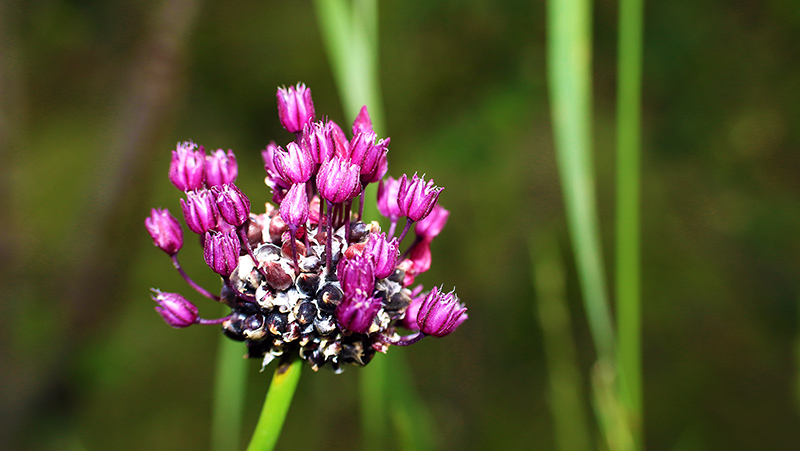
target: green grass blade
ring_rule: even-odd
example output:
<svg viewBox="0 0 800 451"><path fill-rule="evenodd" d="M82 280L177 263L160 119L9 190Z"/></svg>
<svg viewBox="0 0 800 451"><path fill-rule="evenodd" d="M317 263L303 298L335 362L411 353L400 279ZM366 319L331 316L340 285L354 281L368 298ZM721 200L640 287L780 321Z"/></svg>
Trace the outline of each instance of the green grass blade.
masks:
<svg viewBox="0 0 800 451"><path fill-rule="evenodd" d="M605 284L592 169L591 118L591 6L589 0L553 0L548 3L547 11L548 31L547 54L549 86L555 145L568 223L590 329L599 356L613 361L614 341Z"/></svg>
<svg viewBox="0 0 800 451"><path fill-rule="evenodd" d="M300 376L303 360L296 358L292 363L280 365L275 371L257 424L247 451L272 451L278 439L287 413L289 409Z"/></svg>
<svg viewBox="0 0 800 451"><path fill-rule="evenodd" d="M549 404L554 425L554 432L557 449L564 451L581 451L591 449L591 436L586 415L580 370L578 366L576 346L572 337L570 316L566 301L564 270L556 240L552 233L537 241L531 238L529 247L533 269L532 281L536 291L537 300L535 313L541 327L548 374L549 392Z"/></svg>
<svg viewBox="0 0 800 451"><path fill-rule="evenodd" d="M211 435L211 451L223 451L240 448L240 436L244 399L246 386L247 362L243 357L243 350L240 342L236 342L221 334L218 345L216 372L214 386L214 402Z"/></svg>
<svg viewBox="0 0 800 451"><path fill-rule="evenodd" d="M620 380L620 399L627 411L634 446L641 447L642 398L641 355L640 255L640 173L640 121L643 14L642 0L620 0L619 22L617 124L617 170L616 259L617 324L618 330L617 372Z"/></svg>

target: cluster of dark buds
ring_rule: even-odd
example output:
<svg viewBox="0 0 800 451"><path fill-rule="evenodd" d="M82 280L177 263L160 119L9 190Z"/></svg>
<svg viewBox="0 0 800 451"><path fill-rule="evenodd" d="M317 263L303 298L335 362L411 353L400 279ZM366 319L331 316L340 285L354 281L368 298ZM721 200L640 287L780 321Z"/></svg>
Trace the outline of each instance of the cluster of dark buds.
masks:
<svg viewBox="0 0 800 451"><path fill-rule="evenodd" d="M232 339L246 342L248 357L262 358L264 366L276 357L305 359L315 371L327 363L338 373L343 364L366 365L377 352L386 352L390 345L409 345L428 335L446 336L467 319L466 309L453 292L447 293L436 287L424 293L421 285L411 288L417 275L431 268L431 242L442 230L450 213L437 203L442 189L418 176L386 177L389 138L378 140L365 106L352 125L352 138L348 140L340 127L330 120L316 120L310 91L302 84L277 90L279 118L284 128L297 138L283 147L270 143L262 152L268 185L277 208L267 202L264 214L250 212L250 199L234 184L239 171L233 151L217 150L209 154L192 142L180 143L173 152L168 178L186 196L179 201L187 227L200 236L206 264L224 280L220 295L213 294L192 281L176 258L184 242L181 224L165 209L154 209L144 223L156 246L168 254L184 279L201 295L229 306L232 314L220 319L201 319L196 306L179 294L153 290L158 312L171 327L181 328L196 324L221 324L224 333ZM377 222L363 222L364 190L369 183L378 183L377 210L391 221L388 233L384 233ZM415 238L401 253L401 245L413 227ZM395 236L400 218L407 218L399 236Z"/></svg>

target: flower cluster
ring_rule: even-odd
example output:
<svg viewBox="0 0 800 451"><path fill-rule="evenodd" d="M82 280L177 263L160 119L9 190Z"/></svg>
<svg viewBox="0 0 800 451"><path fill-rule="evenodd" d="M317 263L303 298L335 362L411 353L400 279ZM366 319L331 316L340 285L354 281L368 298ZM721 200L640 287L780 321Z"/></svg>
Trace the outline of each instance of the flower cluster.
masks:
<svg viewBox="0 0 800 451"><path fill-rule="evenodd" d="M417 275L431 268L430 242L442 231L450 213L438 204L441 188L417 175L386 178L389 138L378 139L365 106L353 123L350 140L333 120L316 120L310 89L300 84L277 90L279 121L296 139L282 147L271 142L262 152L268 185L277 208L268 202L265 213L252 212L249 198L234 184L239 170L232 150L207 153L203 147L190 142L179 143L172 155L168 179L186 196L179 201L187 227L200 236L206 264L224 280L219 296L197 285L184 271L176 258L184 242L181 223L165 209L154 209L144 223L155 244L170 256L175 267L196 292L231 307L231 314L219 319L201 319L196 306L179 294L153 290L158 312L171 327L181 328L196 324L221 324L224 333L232 339L246 342L248 357L262 358L264 366L276 357L305 359L315 371L326 364L339 373L343 364L367 365L376 352L386 352L390 345L409 345L428 335L440 337L449 334L467 318L466 309L453 292L445 293L436 287L424 293L422 286L411 288ZM378 183L378 210L392 224L386 234L376 222L363 222L364 190L369 183ZM401 245L413 225L415 240L401 252ZM399 220L407 218L400 235L395 237ZM410 335L400 336L399 329L409 329Z"/></svg>

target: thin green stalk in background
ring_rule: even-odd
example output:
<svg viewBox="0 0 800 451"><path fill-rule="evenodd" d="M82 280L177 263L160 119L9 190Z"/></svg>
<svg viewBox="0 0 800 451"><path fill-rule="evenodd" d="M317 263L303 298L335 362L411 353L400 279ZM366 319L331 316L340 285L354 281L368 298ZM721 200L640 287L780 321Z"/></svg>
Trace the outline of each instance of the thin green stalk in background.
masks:
<svg viewBox="0 0 800 451"><path fill-rule="evenodd" d="M641 361L640 248L640 174L640 118L643 20L643 0L620 0L619 21L617 123L617 172L616 259L617 325L618 329L617 372L619 379L620 400L627 411L626 416L630 422L629 427L635 448L642 449L642 394Z"/></svg>
<svg viewBox="0 0 800 451"><path fill-rule="evenodd" d="M233 341L221 334L218 342L216 371L214 387L214 396L211 435L211 451L224 451L232 449L239 449L243 406L246 384L247 362L244 358L241 343Z"/></svg>
<svg viewBox="0 0 800 451"><path fill-rule="evenodd" d="M303 360L296 358L289 364L282 364L277 367L274 374L257 424L249 445L246 451L269 451L273 449L277 441L299 380Z"/></svg>
<svg viewBox="0 0 800 451"><path fill-rule="evenodd" d="M363 105L367 105L374 129L380 135L385 134L383 107L380 92L378 34L378 9L376 0L315 0L315 7L322 36L340 95L347 120L354 119ZM406 450L428 450L432 440L421 440L432 436L429 413L414 389L405 368L406 362L402 355L377 355L369 365L360 371L363 447L367 449L385 449L392 440L389 433L389 412L393 412L392 419L398 434L399 447ZM365 201L364 218L378 217L376 204ZM377 188L373 185L366 188L365 198L375 198ZM392 390L388 390L390 381Z"/></svg>
<svg viewBox="0 0 800 451"><path fill-rule="evenodd" d="M554 425L555 441L559 450L564 451L572 450L579 451L591 449L591 435L585 410L580 369L577 362L577 351L572 335L570 316L566 301L564 268L554 234L546 234L543 238L537 241L531 238L529 247L533 268L532 281L536 291L536 314L542 331L549 385L549 403Z"/></svg>
<svg viewBox="0 0 800 451"><path fill-rule="evenodd" d="M614 339L608 304L602 259L592 168L591 119L591 9L589 0L550 0L547 9L548 32L547 53L549 87L555 145L568 223L586 311L592 335L599 358L613 361L614 349Z"/></svg>

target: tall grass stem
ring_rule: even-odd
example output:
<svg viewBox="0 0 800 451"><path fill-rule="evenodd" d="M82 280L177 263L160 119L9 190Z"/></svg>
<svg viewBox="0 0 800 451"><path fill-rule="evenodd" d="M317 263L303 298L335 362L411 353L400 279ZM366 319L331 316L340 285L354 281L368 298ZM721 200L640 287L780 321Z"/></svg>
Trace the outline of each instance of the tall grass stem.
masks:
<svg viewBox="0 0 800 451"><path fill-rule="evenodd" d="M597 215L592 160L592 132L591 115L592 111L591 74L591 2L587 0L550 0L547 7L548 38L547 49L548 77L555 146L568 224L589 325L598 356L613 361L614 351L614 338L608 303Z"/></svg>
<svg viewBox="0 0 800 451"><path fill-rule="evenodd" d="M640 246L640 121L643 21L643 0L620 0L619 10L617 118L616 253L616 306L618 334L617 369L621 401L626 410L634 446L641 449L642 400L641 351Z"/></svg>

